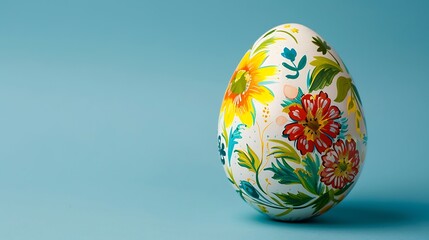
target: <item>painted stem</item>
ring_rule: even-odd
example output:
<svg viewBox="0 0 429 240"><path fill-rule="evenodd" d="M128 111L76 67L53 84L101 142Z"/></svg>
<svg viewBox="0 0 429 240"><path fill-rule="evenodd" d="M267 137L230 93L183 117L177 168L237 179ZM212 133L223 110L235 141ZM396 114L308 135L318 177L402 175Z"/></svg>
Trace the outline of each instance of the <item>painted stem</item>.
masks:
<svg viewBox="0 0 429 240"><path fill-rule="evenodd" d="M328 52L334 59L339 66L341 66L339 62L335 57L329 50Z"/></svg>
<svg viewBox="0 0 429 240"><path fill-rule="evenodd" d="M255 179L256 177L256 182L259 189L265 194L267 194L263 189L260 183L259 178L259 167L256 172Z"/></svg>

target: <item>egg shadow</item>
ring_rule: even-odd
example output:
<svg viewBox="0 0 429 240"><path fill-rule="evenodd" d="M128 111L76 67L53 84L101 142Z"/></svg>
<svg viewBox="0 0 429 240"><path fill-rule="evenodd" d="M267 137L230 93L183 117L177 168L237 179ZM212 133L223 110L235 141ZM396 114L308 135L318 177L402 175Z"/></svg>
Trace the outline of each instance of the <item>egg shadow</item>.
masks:
<svg viewBox="0 0 429 240"><path fill-rule="evenodd" d="M321 216L298 222L284 222L272 219L266 216L260 214L253 216L253 221L257 221L258 223L282 226L286 225L301 228L313 228L336 229L359 229L382 228L387 228L391 229L424 223L429 223L428 214L429 216L429 205L419 202L390 201L392 200L378 201L363 200L361 201L343 202L323 215Z"/></svg>

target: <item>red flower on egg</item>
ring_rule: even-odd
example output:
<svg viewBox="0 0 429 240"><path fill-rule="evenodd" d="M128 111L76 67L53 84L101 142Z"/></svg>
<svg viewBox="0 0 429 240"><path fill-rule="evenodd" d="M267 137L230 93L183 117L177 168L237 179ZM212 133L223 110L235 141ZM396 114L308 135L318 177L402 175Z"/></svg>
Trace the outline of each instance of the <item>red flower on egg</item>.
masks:
<svg viewBox="0 0 429 240"><path fill-rule="evenodd" d="M333 148L328 150L322 157L322 161L323 169L320 174L322 183L323 182L327 185L331 185L332 187L337 189L342 188L348 183L353 181L356 177L358 173L358 169L360 161L358 152L356 148L356 143L353 139L346 141L340 139L334 144Z"/></svg>
<svg viewBox="0 0 429 240"><path fill-rule="evenodd" d="M283 135L292 141L296 141L297 148L301 153L303 155L310 152L313 152L315 147L319 153L323 153L327 149L331 147L335 138L339 135L341 127L340 123L337 121L341 116L339 108L335 106L331 105L331 100L325 92L321 91L318 95L306 94L301 98L301 104L297 104L290 107L288 112L289 116L293 121L293 123L287 124L284 129Z"/></svg>

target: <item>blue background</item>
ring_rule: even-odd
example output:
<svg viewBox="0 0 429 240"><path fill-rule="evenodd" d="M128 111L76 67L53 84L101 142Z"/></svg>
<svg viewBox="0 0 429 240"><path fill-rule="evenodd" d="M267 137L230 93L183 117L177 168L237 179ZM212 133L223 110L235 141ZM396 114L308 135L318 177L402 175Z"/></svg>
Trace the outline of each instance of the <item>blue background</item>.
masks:
<svg viewBox="0 0 429 240"><path fill-rule="evenodd" d="M420 1L252 1L175 1L91 1L85 0L63 1L16 1L0 1L0 239L266 239L387 239L423 239L429 237L428 110L428 5ZM224 173L217 152L217 118L223 94L230 76L244 53L259 36L272 27L289 22L297 22L308 26L323 36L337 51L351 72L363 99L369 134L368 151L365 168L357 185L345 201L327 214L304 223L282 223L269 220L249 207L235 194Z"/></svg>

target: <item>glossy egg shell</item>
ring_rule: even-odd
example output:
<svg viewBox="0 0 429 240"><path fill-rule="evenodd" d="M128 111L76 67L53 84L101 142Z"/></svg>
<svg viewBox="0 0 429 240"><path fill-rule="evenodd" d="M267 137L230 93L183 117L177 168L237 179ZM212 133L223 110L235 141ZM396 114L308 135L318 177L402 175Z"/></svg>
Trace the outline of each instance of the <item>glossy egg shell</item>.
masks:
<svg viewBox="0 0 429 240"><path fill-rule="evenodd" d="M273 218L286 221L298 221L322 214L343 200L355 184L362 170L366 150L367 136L362 104L358 91L346 67L331 45L315 32L305 26L297 24L284 24L271 29L262 35L246 53L237 66L230 79L221 106L218 127L218 147L220 158L228 179L240 197L256 210Z"/></svg>

